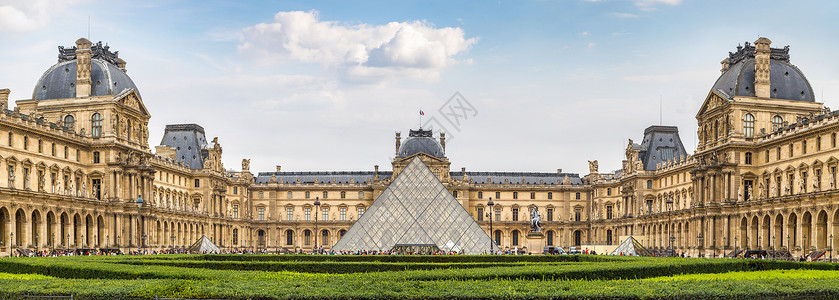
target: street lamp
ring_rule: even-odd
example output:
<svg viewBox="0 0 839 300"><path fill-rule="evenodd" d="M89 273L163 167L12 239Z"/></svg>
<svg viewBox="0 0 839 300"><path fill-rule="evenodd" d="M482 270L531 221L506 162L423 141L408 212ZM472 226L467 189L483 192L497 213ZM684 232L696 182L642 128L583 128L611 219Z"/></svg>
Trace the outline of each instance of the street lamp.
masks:
<svg viewBox="0 0 839 300"><path fill-rule="evenodd" d="M702 255L701 251L703 247L703 242L704 238L702 234L700 233L697 237L698 244L697 249L698 247L698 256L701 257L702 257Z"/></svg>
<svg viewBox="0 0 839 300"><path fill-rule="evenodd" d="M493 210L494 202L493 202L491 197L489 197L489 199L487 203L489 210L486 214L489 218L490 224L490 254L494 254L494 236L492 219L493 215Z"/></svg>
<svg viewBox="0 0 839 300"><path fill-rule="evenodd" d="M317 254L318 243L317 238L319 234L317 224L318 223L319 205L321 204L318 197L317 196L315 202L314 200L315 210L315 227L314 238L313 253Z"/></svg>
<svg viewBox="0 0 839 300"><path fill-rule="evenodd" d="M666 201L666 203L668 211L668 221L667 226L669 234L670 232L670 236L669 238L670 244L668 248L669 256L672 257L673 255L673 251L672 246L674 238L672 234L670 226L671 218L670 211L672 211L673 202L672 195L669 195Z"/></svg>
<svg viewBox="0 0 839 300"><path fill-rule="evenodd" d="M671 257L675 256L675 251L673 251L672 246L674 242L675 238L672 234L669 236L670 244L670 257Z"/></svg>
<svg viewBox="0 0 839 300"><path fill-rule="evenodd" d="M142 248L144 243L143 239L145 238L145 234L143 229L143 225L141 211L143 204L144 201L141 196L142 195L138 195L138 197L135 203L138 208L138 228L141 234L142 240L141 238L139 248Z"/></svg>

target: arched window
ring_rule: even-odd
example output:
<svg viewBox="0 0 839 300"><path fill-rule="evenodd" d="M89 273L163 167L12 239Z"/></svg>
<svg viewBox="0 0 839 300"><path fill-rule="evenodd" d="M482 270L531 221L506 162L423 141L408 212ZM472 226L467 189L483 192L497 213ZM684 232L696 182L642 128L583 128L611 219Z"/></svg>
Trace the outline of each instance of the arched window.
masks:
<svg viewBox="0 0 839 300"><path fill-rule="evenodd" d="M751 114L746 114L743 119L744 123L744 135L745 137L750 138L754 136L754 122L755 120L753 115Z"/></svg>
<svg viewBox="0 0 839 300"><path fill-rule="evenodd" d="M325 245L323 246L329 245L329 234L328 230L322 230L321 239L321 245Z"/></svg>
<svg viewBox="0 0 839 300"><path fill-rule="evenodd" d="M496 246L500 246L501 244L502 233L501 230L496 230L494 233L495 240Z"/></svg>
<svg viewBox="0 0 839 300"><path fill-rule="evenodd" d="M575 231L574 232L574 245L576 246L580 246L581 244L581 240L582 236L581 235L581 231L579 230Z"/></svg>
<svg viewBox="0 0 839 300"><path fill-rule="evenodd" d="M292 230L287 230L286 233L286 245L293 245L294 239L294 231Z"/></svg>
<svg viewBox="0 0 839 300"><path fill-rule="evenodd" d="M554 233L552 230L548 230L546 235L547 239L547 246L554 246Z"/></svg>
<svg viewBox="0 0 839 300"><path fill-rule="evenodd" d="M75 120L73 116L71 115L66 115L64 119L64 124L66 127L71 129L74 128L75 122Z"/></svg>
<svg viewBox="0 0 839 300"><path fill-rule="evenodd" d="M311 231L307 229L308 230L305 230L303 234L304 236L304 245L311 245L311 235L312 235Z"/></svg>
<svg viewBox="0 0 839 300"><path fill-rule="evenodd" d="M519 244L519 232L518 230L514 230L511 235L512 239L512 246L518 246Z"/></svg>
<svg viewBox="0 0 839 300"><path fill-rule="evenodd" d="M783 127L783 119L781 116L777 115L772 118L772 130L775 131Z"/></svg>
<svg viewBox="0 0 839 300"><path fill-rule="evenodd" d="M612 230L607 230L606 235L606 244L608 245L612 245Z"/></svg>
<svg viewBox="0 0 839 300"><path fill-rule="evenodd" d="M96 137L101 137L102 135L102 118L101 114L97 113L94 113L91 118L91 136Z"/></svg>

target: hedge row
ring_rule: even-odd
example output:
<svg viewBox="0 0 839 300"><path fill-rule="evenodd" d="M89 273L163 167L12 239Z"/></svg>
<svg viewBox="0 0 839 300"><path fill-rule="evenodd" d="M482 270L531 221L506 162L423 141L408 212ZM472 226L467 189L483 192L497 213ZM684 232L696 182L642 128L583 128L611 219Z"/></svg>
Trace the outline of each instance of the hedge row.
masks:
<svg viewBox="0 0 839 300"><path fill-rule="evenodd" d="M644 258L621 256L587 255L523 255L519 256L509 255L246 255L230 254L220 255L210 254L202 255L157 255L144 258L160 260L178 260L186 258L192 260L223 261L254 261L273 262L326 261L349 262L381 262L404 263L508 263L539 262L546 263L569 262L605 262L635 260ZM114 259L126 258L125 256L109 256L105 258Z"/></svg>
<svg viewBox="0 0 839 300"><path fill-rule="evenodd" d="M198 268L217 270L234 270L251 271L284 272L317 273L340 274L394 271L426 270L447 269L468 269L521 266L528 263L409 263L399 262L395 263L387 262L360 262L314 261L301 261L297 262L291 261L272 262L254 261L218 261L196 260L127 260L123 261L115 261L114 263L134 265L158 265L175 267Z"/></svg>

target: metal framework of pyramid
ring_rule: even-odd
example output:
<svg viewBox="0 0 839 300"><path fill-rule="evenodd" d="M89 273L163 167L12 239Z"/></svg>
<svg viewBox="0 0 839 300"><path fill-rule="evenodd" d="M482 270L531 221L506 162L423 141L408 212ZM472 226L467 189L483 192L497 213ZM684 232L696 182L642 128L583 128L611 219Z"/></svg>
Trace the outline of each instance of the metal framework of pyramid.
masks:
<svg viewBox="0 0 839 300"><path fill-rule="evenodd" d="M615 250L611 252L611 255L619 255L622 253L627 256L652 256L652 253L647 249L641 245L641 243L632 236L630 236L620 244Z"/></svg>
<svg viewBox="0 0 839 300"><path fill-rule="evenodd" d="M222 253L218 246L214 244L211 240L204 235L200 238L190 246L189 246L187 250L194 253L217 253L215 254Z"/></svg>
<svg viewBox="0 0 839 300"><path fill-rule="evenodd" d="M492 242L490 237L477 223L462 205L451 195L445 187L431 171L419 158L415 157L373 203L369 208L335 245L333 251L388 251L399 245L436 245L440 250L461 252L467 254L477 254L488 253Z"/></svg>

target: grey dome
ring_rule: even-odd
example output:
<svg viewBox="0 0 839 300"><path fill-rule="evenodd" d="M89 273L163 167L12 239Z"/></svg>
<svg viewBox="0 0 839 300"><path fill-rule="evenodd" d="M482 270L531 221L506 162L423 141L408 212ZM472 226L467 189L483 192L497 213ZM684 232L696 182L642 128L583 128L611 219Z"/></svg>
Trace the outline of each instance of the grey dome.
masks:
<svg viewBox="0 0 839 300"><path fill-rule="evenodd" d="M398 154L401 157L408 157L418 153L424 153L436 157L444 157L445 155L442 147L438 141L431 137L412 137L405 140L405 142L401 144Z"/></svg>
<svg viewBox="0 0 839 300"><path fill-rule="evenodd" d="M790 63L788 54L784 55L774 53L788 52L788 48L778 49L773 49L773 55L770 60L770 98L814 102L815 98L812 88L803 73L795 66ZM755 96L754 84L755 78L755 58L741 52L751 51L748 44L745 49L731 54L732 65L720 76L713 86L712 90L721 92L730 97L739 96Z"/></svg>
<svg viewBox="0 0 839 300"><path fill-rule="evenodd" d="M33 94L32 98L42 100L73 98L77 97L75 85L76 77L76 68L77 60L73 59L68 61L59 62L44 73L36 85ZM135 84L127 74L111 63L101 59L95 58L91 60L91 96L115 95L126 89L135 89L139 93Z"/></svg>

